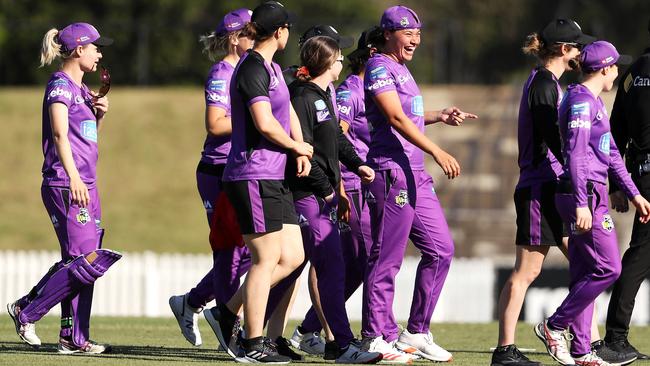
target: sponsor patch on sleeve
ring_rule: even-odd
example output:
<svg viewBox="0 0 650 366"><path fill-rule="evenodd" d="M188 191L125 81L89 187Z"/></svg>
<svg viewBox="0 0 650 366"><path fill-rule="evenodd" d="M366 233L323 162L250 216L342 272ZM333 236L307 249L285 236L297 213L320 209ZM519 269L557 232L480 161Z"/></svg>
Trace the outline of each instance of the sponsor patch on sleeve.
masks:
<svg viewBox="0 0 650 366"><path fill-rule="evenodd" d="M214 80L210 80L208 87L210 91L226 91L226 80L220 79L212 79Z"/></svg>
<svg viewBox="0 0 650 366"><path fill-rule="evenodd" d="M582 102L584 103L579 103L571 105L571 115L590 115L590 106L589 102Z"/></svg>
<svg viewBox="0 0 650 366"><path fill-rule="evenodd" d="M411 103L411 113L416 116L424 116L424 113L423 100L422 96L418 95L418 96L413 97Z"/></svg>
<svg viewBox="0 0 650 366"><path fill-rule="evenodd" d="M382 79L387 77L388 75L385 66L379 66L369 71L371 72L370 73L370 79L373 80Z"/></svg>
<svg viewBox="0 0 650 366"><path fill-rule="evenodd" d="M608 155L610 154L610 153L611 133L607 132L600 137L599 142L599 150L604 153Z"/></svg>
<svg viewBox="0 0 650 366"><path fill-rule="evenodd" d="M350 100L351 96L351 91L349 90L341 90L336 92L336 98L337 102L346 102Z"/></svg>

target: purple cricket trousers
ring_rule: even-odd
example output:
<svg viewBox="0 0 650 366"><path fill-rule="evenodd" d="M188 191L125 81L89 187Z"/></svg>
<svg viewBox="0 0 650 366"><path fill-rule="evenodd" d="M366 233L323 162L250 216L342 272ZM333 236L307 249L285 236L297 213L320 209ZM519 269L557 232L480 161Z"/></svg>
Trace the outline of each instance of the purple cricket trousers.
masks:
<svg viewBox="0 0 650 366"><path fill-rule="evenodd" d="M53 224L61 249L62 260L54 265L30 292L17 302L21 310L21 319L27 319L33 323L41 318L31 312L38 307L43 298L51 295L41 292L45 285L53 274L61 268L67 262L79 256L93 251L101 247L104 230L100 227L101 219L101 206L99 196L96 187L89 187L90 203L88 207L82 208L72 202L72 198L69 188L63 187L41 186L42 199L47 212ZM93 291L93 285L88 285L81 288L79 292L61 301L61 337L71 337L75 345L82 347L89 338L90 315L91 311Z"/></svg>
<svg viewBox="0 0 650 366"><path fill-rule="evenodd" d="M393 300L395 291L395 277L401 266L409 237L421 254L421 259L417 269L412 303L407 328L412 333L428 333L432 315L447 275L454 252L454 246L442 208L433 188L433 180L426 172L397 169L377 171L374 182L364 188L365 198L370 210L372 241L364 285L364 303L362 325L362 337L383 337L389 342L398 338L399 330L392 311Z"/></svg>
<svg viewBox="0 0 650 366"><path fill-rule="evenodd" d="M569 245L570 287L569 294L548 321L550 327L558 330L570 327L574 337L571 347L571 353L575 356L591 353L590 336L594 300L604 291L614 283L621 273L621 259L618 247L616 233L612 219L608 212L608 193L606 185L592 182L593 187L588 196L593 217L592 228L589 232L578 234L575 229L576 213L576 202L572 193L556 193L556 206L565 224L569 226Z"/></svg>
<svg viewBox="0 0 650 366"><path fill-rule="evenodd" d="M337 222L337 210L336 199L331 203L327 203L321 199L311 195L295 201L295 207L299 218L305 251L305 256L315 268L317 277L321 303L325 317L334 335L336 341L340 347L346 347L354 337L351 331L345 305L344 287L345 283L345 266Z"/></svg>
<svg viewBox="0 0 650 366"><path fill-rule="evenodd" d="M363 199L362 194L360 189L345 191L350 201L350 216L349 223L339 222L339 230L343 256L345 267L345 277L344 296L345 300L350 298L363 282L367 260L367 254L371 245L370 218L368 208ZM308 311L302 324L302 328L307 332L317 332L323 329L313 307Z"/></svg>
<svg viewBox="0 0 650 366"><path fill-rule="evenodd" d="M203 307L210 301L214 299L218 302L224 303L228 302L240 286L240 279L249 269L251 265L251 258L248 248L245 246L231 249L213 252L213 267L194 288L191 289L188 296L188 304L195 308L199 308ZM209 225L215 202L223 187L221 176L209 174L197 171L196 175L198 191L205 208L207 219Z"/></svg>

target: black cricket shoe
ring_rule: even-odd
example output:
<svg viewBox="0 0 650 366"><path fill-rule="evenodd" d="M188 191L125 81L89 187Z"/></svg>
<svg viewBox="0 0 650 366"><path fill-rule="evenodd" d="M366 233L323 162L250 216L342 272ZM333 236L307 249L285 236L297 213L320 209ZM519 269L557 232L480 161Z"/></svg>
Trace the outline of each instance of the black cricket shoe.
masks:
<svg viewBox="0 0 650 366"><path fill-rule="evenodd" d="M276 344L278 353L281 355L289 357L291 360L298 361L303 359L303 357L292 349L289 342L285 337L280 336L276 338L275 343Z"/></svg>
<svg viewBox="0 0 650 366"><path fill-rule="evenodd" d="M637 360L646 360L650 359L649 356L640 352L632 345L631 345L627 339L620 340L611 342L606 342L607 346L613 350L620 353L629 354L634 354L637 356Z"/></svg>
<svg viewBox="0 0 650 366"><path fill-rule="evenodd" d="M278 354L277 345L268 338L262 336L249 339L240 339L243 356L236 358L236 362L247 363L256 363L279 364L287 364L291 361L290 357L285 356Z"/></svg>
<svg viewBox="0 0 650 366"><path fill-rule="evenodd" d="M240 330L240 321L239 317L228 309L225 304L219 303L214 307L203 311L204 316L215 334L220 344L221 348L227 352L231 357L235 358L239 356L238 334Z"/></svg>
<svg viewBox="0 0 650 366"><path fill-rule="evenodd" d="M513 344L505 346L499 346L495 348L492 355L491 366L541 366L541 362L532 361L527 357Z"/></svg>
<svg viewBox="0 0 650 366"><path fill-rule="evenodd" d="M325 346L324 354L323 356L324 360L336 360L339 356L341 354L341 350L340 347L336 341L326 341Z"/></svg>
<svg viewBox="0 0 650 366"><path fill-rule="evenodd" d="M591 349L603 360L611 364L616 365L627 365L631 363L637 359L636 353L630 352L626 353L622 352L618 352L609 347L603 340L599 340L591 343Z"/></svg>

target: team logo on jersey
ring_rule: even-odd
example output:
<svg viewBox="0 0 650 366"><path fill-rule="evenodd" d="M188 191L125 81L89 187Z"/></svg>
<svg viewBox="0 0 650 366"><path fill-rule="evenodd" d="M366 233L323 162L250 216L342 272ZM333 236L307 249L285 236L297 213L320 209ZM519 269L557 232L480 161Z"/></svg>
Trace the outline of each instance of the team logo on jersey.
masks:
<svg viewBox="0 0 650 366"><path fill-rule="evenodd" d="M400 25L404 27L408 26L410 24L408 18L406 17L402 17L400 21Z"/></svg>
<svg viewBox="0 0 650 366"><path fill-rule="evenodd" d="M211 80L209 84L209 90L214 91L225 91L226 89L226 80L220 79L214 79L216 80Z"/></svg>
<svg viewBox="0 0 650 366"><path fill-rule="evenodd" d="M85 103L85 102L84 98L79 95L76 95L75 98L75 104L81 104Z"/></svg>
<svg viewBox="0 0 650 366"><path fill-rule="evenodd" d="M607 132L600 137L599 144L599 150L604 153L608 155L610 154L610 146L611 136L609 132Z"/></svg>
<svg viewBox="0 0 650 366"><path fill-rule="evenodd" d="M398 194L395 198L395 203L400 207L404 207L405 205L409 203L408 192L405 190L400 190Z"/></svg>
<svg viewBox="0 0 650 366"><path fill-rule="evenodd" d="M337 210L336 208L332 208L329 213L329 218L330 222L334 223L334 225L337 221Z"/></svg>
<svg viewBox="0 0 650 366"><path fill-rule="evenodd" d="M587 102L583 102L585 103L580 103L571 105L571 114L574 115L590 115L590 104Z"/></svg>
<svg viewBox="0 0 650 366"><path fill-rule="evenodd" d="M321 99L314 101L314 104L317 110L323 110L327 108L326 103Z"/></svg>
<svg viewBox="0 0 650 366"><path fill-rule="evenodd" d="M87 209L85 208L81 208L80 207L79 212L76 216L76 218L77 222L83 225L87 224L91 219L91 218Z"/></svg>
<svg viewBox="0 0 650 366"><path fill-rule="evenodd" d="M372 192L368 190L368 191L365 192L364 197L367 203L376 203L376 198L372 193Z"/></svg>
<svg viewBox="0 0 650 366"><path fill-rule="evenodd" d="M573 129L576 128L587 128L587 129L591 127L591 123L589 120L585 120L578 117L574 119L569 122L569 128Z"/></svg>
<svg viewBox="0 0 650 366"><path fill-rule="evenodd" d="M342 233L346 232L350 232L351 231L351 227L345 222L341 221L338 221L339 232Z"/></svg>
<svg viewBox="0 0 650 366"><path fill-rule="evenodd" d="M323 122L328 120L331 118L330 113L325 102L323 100L319 99L314 102L314 104L317 110L317 121L319 122Z"/></svg>
<svg viewBox="0 0 650 366"><path fill-rule="evenodd" d="M300 227L304 227L309 226L309 223L307 219L301 214L299 214L298 219L298 224Z"/></svg>
<svg viewBox="0 0 650 366"><path fill-rule="evenodd" d="M351 91L347 90L341 90L336 93L336 98L337 102L344 102L348 101L351 97Z"/></svg>
<svg viewBox="0 0 650 366"><path fill-rule="evenodd" d="M611 233L614 228L614 224L613 220L609 214L605 214L607 215L604 215L601 224L604 230L605 230Z"/></svg>
<svg viewBox="0 0 650 366"><path fill-rule="evenodd" d="M272 75L270 79L269 88L269 90L273 90L277 88L279 84L279 79L274 75Z"/></svg>
<svg viewBox="0 0 650 366"><path fill-rule="evenodd" d="M601 121L603 117L603 113L600 112L602 111L598 111L595 118L600 121L600 119Z"/></svg>
<svg viewBox="0 0 650 366"><path fill-rule="evenodd" d="M424 116L424 113L423 100L422 96L419 95L414 97L413 98L411 102L411 112L413 115L420 116Z"/></svg>
<svg viewBox="0 0 650 366"><path fill-rule="evenodd" d="M85 120L81 122L80 127L81 135L86 139L96 143L97 141L97 130L96 121L92 120Z"/></svg>
<svg viewBox="0 0 650 366"><path fill-rule="evenodd" d="M398 81L400 85L402 85L409 81L411 78L411 76L409 75L398 75Z"/></svg>
<svg viewBox="0 0 650 366"><path fill-rule="evenodd" d="M387 77L387 72L385 67L384 66L380 66L370 71L370 78L371 80L375 80L385 78Z"/></svg>

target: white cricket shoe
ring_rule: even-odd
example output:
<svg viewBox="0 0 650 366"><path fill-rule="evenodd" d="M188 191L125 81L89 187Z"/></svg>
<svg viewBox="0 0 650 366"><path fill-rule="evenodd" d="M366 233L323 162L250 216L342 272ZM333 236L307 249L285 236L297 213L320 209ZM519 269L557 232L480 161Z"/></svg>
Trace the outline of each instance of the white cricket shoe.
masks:
<svg viewBox="0 0 650 366"><path fill-rule="evenodd" d="M570 355L568 343L574 337L569 333L568 329L560 331L550 329L547 324L547 320L542 321L544 322L538 324L534 327L534 331L537 336L544 344L549 355L558 362L563 365L575 365L574 359Z"/></svg>
<svg viewBox="0 0 650 366"><path fill-rule="evenodd" d="M378 352L373 352L363 351L360 343L356 339L350 343L345 351L336 359L335 363L350 364L374 364L380 361L383 357L382 353Z"/></svg>
<svg viewBox="0 0 650 366"><path fill-rule="evenodd" d="M30 323L22 324L19 320L20 308L17 304L17 302L7 304L7 310L15 325L16 332L20 338L22 340L29 345L37 349L41 344L40 338L36 335L35 330L35 323Z"/></svg>
<svg viewBox="0 0 650 366"><path fill-rule="evenodd" d="M200 308L194 308L189 305L187 301L189 296L186 294L179 296L171 296L169 299L169 305L178 323L182 334L189 343L195 346L199 346L202 344L202 340L198 325L198 316L202 309Z"/></svg>
<svg viewBox="0 0 650 366"><path fill-rule="evenodd" d="M387 342L380 336L373 338L364 338L362 342L362 350L369 352L377 352L382 354L382 358L381 363L411 364L413 361L413 357L396 349L392 344Z"/></svg>
<svg viewBox="0 0 650 366"><path fill-rule="evenodd" d="M590 353L574 359L576 366L614 366L614 364L609 363L605 361L601 358L593 351Z"/></svg>
<svg viewBox="0 0 650 366"><path fill-rule="evenodd" d="M294 331L292 336L289 341L291 345L295 348L312 355L319 355L324 354L325 350L325 340L321 337L319 332L314 332L302 334L297 327Z"/></svg>
<svg viewBox="0 0 650 366"><path fill-rule="evenodd" d="M405 328L400 335L395 345L397 349L413 355L417 355L432 361L443 362L449 362L453 359L452 354L434 342L431 332L423 333L411 333Z"/></svg>
<svg viewBox="0 0 650 366"><path fill-rule="evenodd" d="M61 354L73 354L77 353L90 354L100 354L109 353L112 351L112 347L107 344L100 344L90 340L86 341L83 346L77 346L70 340L64 338L60 338L59 343L57 347L57 352Z"/></svg>

